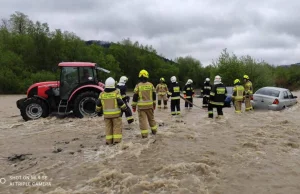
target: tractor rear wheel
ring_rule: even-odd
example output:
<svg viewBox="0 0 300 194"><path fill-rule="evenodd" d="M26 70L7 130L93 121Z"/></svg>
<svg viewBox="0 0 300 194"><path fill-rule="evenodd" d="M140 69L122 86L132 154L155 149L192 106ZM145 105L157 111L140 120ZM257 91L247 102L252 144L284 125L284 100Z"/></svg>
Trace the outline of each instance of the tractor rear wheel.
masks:
<svg viewBox="0 0 300 194"><path fill-rule="evenodd" d="M49 114L49 110L45 102L44 103L41 99L35 98L30 98L26 100L25 100L21 107L20 108L21 115L25 121L38 119L42 117L44 118L48 116Z"/></svg>
<svg viewBox="0 0 300 194"><path fill-rule="evenodd" d="M79 118L88 117L92 117L97 116L97 112L95 110L96 104L96 100L97 100L99 95L95 92L91 91L87 91L87 92L82 93L77 96L74 102L74 109L73 111L75 116Z"/></svg>

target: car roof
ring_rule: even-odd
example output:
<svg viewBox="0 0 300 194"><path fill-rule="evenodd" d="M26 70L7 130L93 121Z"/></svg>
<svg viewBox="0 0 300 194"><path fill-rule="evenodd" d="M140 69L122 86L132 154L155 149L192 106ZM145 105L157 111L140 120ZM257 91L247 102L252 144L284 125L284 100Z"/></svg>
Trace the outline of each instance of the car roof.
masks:
<svg viewBox="0 0 300 194"><path fill-rule="evenodd" d="M277 87L264 87L259 89L271 89L281 91L285 91L289 89Z"/></svg>
<svg viewBox="0 0 300 194"><path fill-rule="evenodd" d="M58 66L63 67L95 67L96 65L96 63L86 62L62 62L58 64Z"/></svg>

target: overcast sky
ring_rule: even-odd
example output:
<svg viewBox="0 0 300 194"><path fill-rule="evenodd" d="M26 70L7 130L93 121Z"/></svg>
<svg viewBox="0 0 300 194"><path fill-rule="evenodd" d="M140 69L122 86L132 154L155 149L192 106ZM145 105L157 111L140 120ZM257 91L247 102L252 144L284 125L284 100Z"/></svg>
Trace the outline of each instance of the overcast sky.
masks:
<svg viewBox="0 0 300 194"><path fill-rule="evenodd" d="M73 32L83 39L88 40L120 41L125 38L129 38L134 41L138 41L142 44L152 45L158 52L167 58L172 59L181 56L189 55L201 61L205 66L218 57L221 51L225 48L239 56L247 54L257 59L262 59L272 64L278 64L282 65L300 62L300 19L300 0L193 0L0 0L0 18L7 18L17 10L29 16L31 20L36 21L47 22L52 30L59 29Z"/></svg>

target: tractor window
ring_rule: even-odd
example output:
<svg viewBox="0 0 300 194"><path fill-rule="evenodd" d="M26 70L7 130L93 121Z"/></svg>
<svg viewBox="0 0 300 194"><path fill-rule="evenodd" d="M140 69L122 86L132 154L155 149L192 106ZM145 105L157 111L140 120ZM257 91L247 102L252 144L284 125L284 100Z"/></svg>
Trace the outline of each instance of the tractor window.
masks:
<svg viewBox="0 0 300 194"><path fill-rule="evenodd" d="M94 67L93 69L93 74L95 78L95 81L98 82L98 78L97 71Z"/></svg>
<svg viewBox="0 0 300 194"><path fill-rule="evenodd" d="M71 91L75 88L77 87L79 79L78 78L78 68L76 67L63 67L61 71L60 94L61 98L64 99L68 99L69 96Z"/></svg>
<svg viewBox="0 0 300 194"><path fill-rule="evenodd" d="M94 75L93 68L80 68L79 73L80 71L80 83L88 82L93 81L94 81Z"/></svg>
<svg viewBox="0 0 300 194"><path fill-rule="evenodd" d="M61 77L61 81L63 82L67 81L66 82L70 84L78 83L78 74L77 67L63 67Z"/></svg>

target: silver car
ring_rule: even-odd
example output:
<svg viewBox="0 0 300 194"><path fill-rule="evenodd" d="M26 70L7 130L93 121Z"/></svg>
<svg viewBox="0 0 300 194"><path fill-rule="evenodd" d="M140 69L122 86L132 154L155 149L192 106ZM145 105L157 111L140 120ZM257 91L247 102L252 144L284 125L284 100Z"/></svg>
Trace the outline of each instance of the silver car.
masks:
<svg viewBox="0 0 300 194"><path fill-rule="evenodd" d="M294 96L288 89L276 87L263 87L255 92L253 96L253 99L251 99L251 103L254 109L258 109L277 110L281 110L287 107L294 106L297 102L297 96Z"/></svg>

